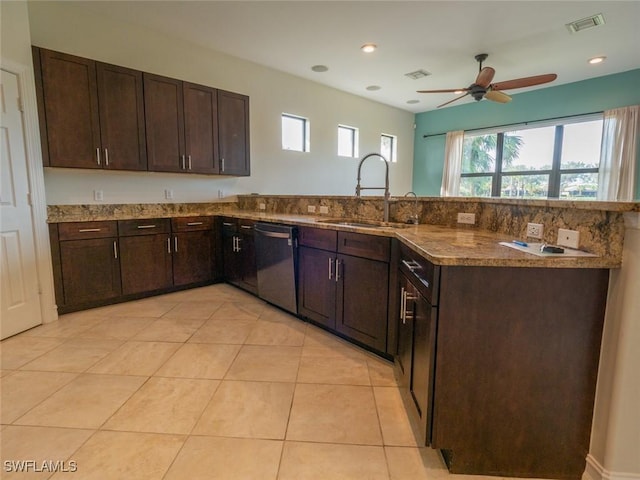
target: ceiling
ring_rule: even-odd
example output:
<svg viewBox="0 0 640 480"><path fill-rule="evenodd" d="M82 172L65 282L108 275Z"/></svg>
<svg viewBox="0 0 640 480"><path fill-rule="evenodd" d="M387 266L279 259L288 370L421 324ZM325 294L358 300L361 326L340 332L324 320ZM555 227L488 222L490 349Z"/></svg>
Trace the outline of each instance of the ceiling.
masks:
<svg viewBox="0 0 640 480"><path fill-rule="evenodd" d="M74 2L78 6L123 21L142 25L191 42L376 101L414 112L428 111L453 98L454 94L418 94L415 90L468 87L473 81L479 69L474 57L478 53L490 54L485 64L496 69L494 82L547 73L558 73L558 80L541 88L640 68L640 1L443 1L96 1ZM602 12L606 24L571 34L564 24ZM420 69L432 74L416 81L404 75ZM366 54L359 49L364 43L374 43L379 47L374 53ZM606 54L606 61L598 65L588 65L587 59ZM322 74L310 70L313 65L325 65L330 69ZM468 97L452 105L475 101ZM367 86L378 85L380 90L368 91ZM508 92L519 93L527 88Z"/></svg>

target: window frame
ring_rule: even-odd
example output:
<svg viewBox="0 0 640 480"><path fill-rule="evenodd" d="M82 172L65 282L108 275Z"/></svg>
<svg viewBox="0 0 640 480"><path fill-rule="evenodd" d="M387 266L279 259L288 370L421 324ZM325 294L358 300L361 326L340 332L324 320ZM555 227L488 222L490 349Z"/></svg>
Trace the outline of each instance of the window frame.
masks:
<svg viewBox="0 0 640 480"><path fill-rule="evenodd" d="M383 138L391 138L391 153L387 159L391 163L397 163L397 142L398 138L396 135L381 133L380 137L381 145L380 151L382 155L382 142Z"/></svg>
<svg viewBox="0 0 640 480"><path fill-rule="evenodd" d="M493 129L480 129L472 131L465 131L465 140L468 132L470 137L496 134L495 168L493 172L483 172L461 173L459 179L470 178L491 178L491 198L511 198L502 196L502 182L504 177L544 175L549 175L546 199L560 199L561 175L573 174L598 173L601 166L595 167L563 169L561 164L562 158L562 149L564 134L564 127L569 124L584 123L599 120L604 121L603 112L581 115L560 119L522 124L516 124ZM509 171L503 171L504 135L512 132L528 129L543 128L550 126L555 127L553 151L551 169L539 170Z"/></svg>
<svg viewBox="0 0 640 480"><path fill-rule="evenodd" d="M305 153L310 151L310 123L308 118L297 115L282 112L281 117L281 146L282 150L294 152L300 152ZM302 135L302 150L295 148L285 148L284 141L284 137L283 120L286 118L292 120L296 120L301 121Z"/></svg>
<svg viewBox="0 0 640 480"><path fill-rule="evenodd" d="M338 124L338 142L337 155L341 157L348 158L357 158L359 154L359 128L342 124ZM347 155L340 154L340 133L341 129L350 131L351 143L351 154Z"/></svg>

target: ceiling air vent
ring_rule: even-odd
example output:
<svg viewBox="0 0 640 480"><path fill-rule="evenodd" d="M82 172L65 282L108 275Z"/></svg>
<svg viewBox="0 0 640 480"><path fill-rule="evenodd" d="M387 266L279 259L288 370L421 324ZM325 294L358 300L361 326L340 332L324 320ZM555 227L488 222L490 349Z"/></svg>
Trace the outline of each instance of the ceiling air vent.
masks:
<svg viewBox="0 0 640 480"><path fill-rule="evenodd" d="M410 78L415 80L431 75L431 73L421 69L413 72L407 73L404 75Z"/></svg>
<svg viewBox="0 0 640 480"><path fill-rule="evenodd" d="M566 24L566 26L571 33L576 33L583 30L601 25L603 25L605 22L604 18L602 14L599 14L588 17Z"/></svg>

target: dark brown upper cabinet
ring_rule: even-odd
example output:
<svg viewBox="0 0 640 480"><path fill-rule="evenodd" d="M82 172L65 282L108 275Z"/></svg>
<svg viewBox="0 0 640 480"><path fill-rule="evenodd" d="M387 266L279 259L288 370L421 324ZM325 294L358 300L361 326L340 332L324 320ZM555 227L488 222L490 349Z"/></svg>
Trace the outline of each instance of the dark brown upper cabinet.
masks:
<svg viewBox="0 0 640 480"><path fill-rule="evenodd" d="M220 164L220 174L246 176L250 175L249 110L249 97L234 93L218 90L218 129Z"/></svg>
<svg viewBox="0 0 640 480"><path fill-rule="evenodd" d="M213 174L219 173L217 135L218 126L217 111L217 91L210 87L197 85L170 78L144 73L148 154L149 158L149 171L180 172Z"/></svg>
<svg viewBox="0 0 640 480"><path fill-rule="evenodd" d="M44 162L44 166L126 170L146 170L146 150L144 138L144 114L142 76L141 72L49 50L34 48L34 56Z"/></svg>

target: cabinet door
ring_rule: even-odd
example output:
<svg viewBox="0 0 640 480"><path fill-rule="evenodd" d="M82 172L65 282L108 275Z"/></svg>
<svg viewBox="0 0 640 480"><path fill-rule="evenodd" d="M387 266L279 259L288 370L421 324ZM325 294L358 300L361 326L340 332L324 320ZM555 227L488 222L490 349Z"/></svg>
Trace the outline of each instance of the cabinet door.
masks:
<svg viewBox="0 0 640 480"><path fill-rule="evenodd" d="M220 173L232 175L250 175L249 131L249 97L237 94L218 90L218 130L220 165Z"/></svg>
<svg viewBox="0 0 640 480"><path fill-rule="evenodd" d="M214 264L214 237L211 229L191 232L177 233L173 235L173 283L177 286L206 282L213 280Z"/></svg>
<svg viewBox="0 0 640 480"><path fill-rule="evenodd" d="M255 239L253 227L253 222L247 223L240 221L239 232L239 249L241 277L245 288L253 293L257 293L257 267L256 260Z"/></svg>
<svg viewBox="0 0 640 480"><path fill-rule="evenodd" d="M335 268L335 253L303 246L299 248L299 281L298 292L299 298L298 302L300 315L335 330L336 326L335 316L336 304L336 284L334 276Z"/></svg>
<svg viewBox="0 0 640 480"><path fill-rule="evenodd" d="M163 289L172 286L172 263L170 237L166 234L158 234L156 235L145 235L126 237L121 237L119 241L120 245L120 251L122 278L122 290L125 295Z"/></svg>
<svg viewBox="0 0 640 480"><path fill-rule="evenodd" d="M237 234L237 225L235 219L223 219L222 226L222 239L223 261L223 274L225 281L237 285L241 282L241 274L239 261L240 257L236 251L238 235Z"/></svg>
<svg viewBox="0 0 640 480"><path fill-rule="evenodd" d="M400 309L398 319L398 337L397 354L395 359L396 369L396 375L400 388L408 392L411 387L411 378L413 358L414 318L414 311L413 304L407 300L407 296L413 293L413 287L403 274L401 275L399 283L400 295Z"/></svg>
<svg viewBox="0 0 640 480"><path fill-rule="evenodd" d="M120 280L120 269L117 252L116 238L97 238L95 239L63 241L59 244L60 259L64 296L64 305L68 306L109 299L121 295Z"/></svg>
<svg viewBox="0 0 640 480"><path fill-rule="evenodd" d="M145 121L148 163L148 170L153 171L177 172L185 170L186 165L184 138L183 86L181 81L155 75L143 73L144 89Z"/></svg>
<svg viewBox="0 0 640 480"><path fill-rule="evenodd" d="M124 170L147 170L142 72L108 64L97 63L97 80L100 117L100 126L104 168Z"/></svg>
<svg viewBox="0 0 640 480"><path fill-rule="evenodd" d="M345 255L338 255L337 260L336 274L338 278L336 324L336 330L354 339L380 351L385 351L386 343L388 296L388 263Z"/></svg>
<svg viewBox="0 0 640 480"><path fill-rule="evenodd" d="M184 98L185 138L187 161L187 171L195 173L218 173L217 128L217 97L216 90L212 88L188 83L185 82L183 90Z"/></svg>
<svg viewBox="0 0 640 480"><path fill-rule="evenodd" d="M47 149L49 154L49 166L57 167L101 168L102 160L99 156L100 136L95 62L91 60L42 49L40 53L42 72L42 93L46 126Z"/></svg>

